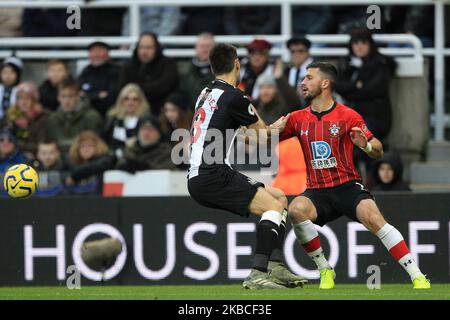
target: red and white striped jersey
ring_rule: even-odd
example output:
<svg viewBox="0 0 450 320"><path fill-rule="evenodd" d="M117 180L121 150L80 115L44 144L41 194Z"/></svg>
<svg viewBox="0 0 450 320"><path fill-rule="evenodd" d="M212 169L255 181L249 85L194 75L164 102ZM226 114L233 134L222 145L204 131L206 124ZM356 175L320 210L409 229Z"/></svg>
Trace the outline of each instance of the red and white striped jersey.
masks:
<svg viewBox="0 0 450 320"><path fill-rule="evenodd" d="M293 112L290 117L284 130L280 136L280 140L284 140L292 137L297 137L302 147L307 168L307 188L309 189L334 187L353 180L360 181L361 178L355 167L353 160L353 153L354 145L351 141L350 134L352 128L357 127L361 128L369 140L374 136L366 126L361 116L354 110L344 105L335 102L331 109L320 113L314 112L309 106L304 109Z"/></svg>

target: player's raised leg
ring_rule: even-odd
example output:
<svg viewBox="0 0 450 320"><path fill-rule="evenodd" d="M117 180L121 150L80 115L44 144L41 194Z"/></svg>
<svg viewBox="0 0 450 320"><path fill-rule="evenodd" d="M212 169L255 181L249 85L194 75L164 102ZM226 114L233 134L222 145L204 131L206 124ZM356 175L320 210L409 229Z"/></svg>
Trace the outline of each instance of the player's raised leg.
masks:
<svg viewBox="0 0 450 320"><path fill-rule="evenodd" d="M303 287L304 284L308 282L306 278L294 274L283 264L283 248L286 231L288 201L283 191L280 189L268 186L264 186L266 190L283 205L283 210L280 225L278 229L278 238L277 243L272 252L269 259L268 268L270 275L275 279L277 283L290 287Z"/></svg>
<svg viewBox="0 0 450 320"><path fill-rule="evenodd" d="M288 212L298 241L317 266L320 272L320 289L329 289L334 288L334 280L336 276L334 271L325 257L320 241L319 235L313 223L318 217L316 208L310 199L303 196L299 196L294 199L289 206Z"/></svg>
<svg viewBox="0 0 450 320"><path fill-rule="evenodd" d="M393 226L386 222L375 202L370 199L366 199L359 202L356 211L358 220L370 231L378 237L394 259L402 266L409 275L413 283L413 288L418 289L427 289L431 287L430 282L420 270L417 264L413 258L400 232Z"/></svg>
<svg viewBox="0 0 450 320"><path fill-rule="evenodd" d="M277 245L278 239L278 231L282 218L282 213L284 209L284 205L274 197L263 187L259 187L249 206L249 210L251 213L261 217L257 227L256 240L256 246L252 269L250 274L243 283L244 288L249 289L270 289L287 288L284 286L276 283L272 277L268 274L268 266L269 258L272 252Z"/></svg>

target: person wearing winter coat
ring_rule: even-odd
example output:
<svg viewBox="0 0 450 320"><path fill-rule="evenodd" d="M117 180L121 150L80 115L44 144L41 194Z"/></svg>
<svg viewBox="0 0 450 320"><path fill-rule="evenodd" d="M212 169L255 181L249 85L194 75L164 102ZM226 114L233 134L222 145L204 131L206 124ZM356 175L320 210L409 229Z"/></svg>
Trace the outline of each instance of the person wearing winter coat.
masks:
<svg viewBox="0 0 450 320"><path fill-rule="evenodd" d="M80 95L79 88L77 84L71 80L66 80L58 87L58 99L60 103L58 110L51 113L48 120L48 137L57 141L59 146L64 155L66 153L72 144L73 139L84 130L92 130L96 132L100 132L103 126L102 119L98 112L93 109L80 99Z"/></svg>
<svg viewBox="0 0 450 320"><path fill-rule="evenodd" d="M376 191L412 191L407 183L403 181L402 177L403 171L403 164L399 154L391 151L386 153L382 159L375 163L373 176L374 184L371 190Z"/></svg>
<svg viewBox="0 0 450 320"><path fill-rule="evenodd" d="M176 167L171 158L171 144L162 140L162 133L158 119L152 116L143 118L139 122L138 137L126 147L123 158L117 163L117 169L127 171L133 173L137 171L157 169L175 169Z"/></svg>
<svg viewBox="0 0 450 320"><path fill-rule="evenodd" d="M389 88L390 81L394 74L396 67L396 63L393 59L378 52L378 50L370 32L365 29L358 29L352 32L349 46L350 56L340 62L339 65L338 79L336 85L336 92L344 98L349 106L353 107L363 118L370 131L381 140L385 139L391 130L392 115Z"/></svg>
<svg viewBox="0 0 450 320"><path fill-rule="evenodd" d="M178 75L177 66L175 61L163 55L161 46L156 35L152 33L146 32L141 35L138 41L131 60L122 67L119 85L120 89L129 83L137 83L144 92L147 99L152 107L152 111L154 115L159 115L164 102L168 95L177 89L178 83Z"/></svg>
<svg viewBox="0 0 450 320"><path fill-rule="evenodd" d="M69 174L65 180L66 186L70 194L101 194L103 181L103 172L114 167L116 160L114 155L109 149L105 142L94 132L89 129L80 133L74 140L69 152L69 160L68 164Z"/></svg>

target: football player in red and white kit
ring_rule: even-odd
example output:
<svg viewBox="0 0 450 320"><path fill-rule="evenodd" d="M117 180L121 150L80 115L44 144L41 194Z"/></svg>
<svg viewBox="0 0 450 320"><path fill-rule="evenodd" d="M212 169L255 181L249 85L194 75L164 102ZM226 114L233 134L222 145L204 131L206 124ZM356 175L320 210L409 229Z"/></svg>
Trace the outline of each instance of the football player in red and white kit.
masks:
<svg viewBox="0 0 450 320"><path fill-rule="evenodd" d="M294 112L288 115L286 125L282 122L283 118L272 125L280 130L280 140L297 137L301 143L307 168L307 190L293 200L289 206L288 211L298 241L317 265L321 276L320 289L330 289L334 287L335 272L325 258L318 233L313 223L321 226L344 215L355 221L362 223L367 229L378 237L392 256L410 275L414 288L430 288L430 282L422 273L413 258L400 232L386 221L377 206L373 197L361 182L361 178L353 162L353 146L361 147L371 158L380 159L383 155L383 147L381 142L373 136L360 115L350 108L333 100L332 92L337 76L336 68L332 64L321 62L313 62L307 68L307 72L301 86L304 95L310 102L309 107Z"/></svg>

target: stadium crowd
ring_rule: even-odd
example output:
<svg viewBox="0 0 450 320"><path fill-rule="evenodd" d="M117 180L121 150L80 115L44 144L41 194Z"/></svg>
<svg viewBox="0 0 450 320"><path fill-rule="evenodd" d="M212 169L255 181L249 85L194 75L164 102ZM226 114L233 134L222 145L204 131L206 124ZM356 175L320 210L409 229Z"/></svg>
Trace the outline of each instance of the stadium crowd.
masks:
<svg viewBox="0 0 450 320"><path fill-rule="evenodd" d="M50 60L47 64L47 78L40 84L22 78L24 63L13 55L2 62L0 76L0 174L13 164L27 162L38 170L41 178L37 196L50 196L62 194L101 194L103 172L110 169L124 170L132 173L140 170L155 169L186 169L186 165L175 166L171 160L171 148L180 141L171 141L171 134L176 128L190 129L196 99L201 90L213 79L208 60L208 52L214 45L214 34L270 34L279 32L278 9L272 7L255 10L244 7L236 8L144 8L141 13L141 28L148 31L141 34L130 59L120 63L109 58L110 45L101 41L92 42L87 48L90 63L78 74L73 74L64 60ZM361 10L356 7L338 15L332 13L340 8L321 7L299 8L294 16L294 31L299 34L328 33L351 33L350 55L336 63L340 75L336 87L337 99L355 108L364 118L370 130L385 143L391 124L391 110L389 92L389 80L393 77L396 66L394 60L379 53L369 30L357 26L362 20ZM306 71L306 66L314 60L309 51L312 45L305 37L297 36L285 43L292 57L288 64L270 54L272 44L263 39L256 39L247 45L248 55L242 61L240 88L248 94L265 122L272 123L282 115L307 106L299 88ZM52 26L66 11L54 10L26 9L18 14L11 8L8 28L3 28L4 35L43 36L71 36L66 29L63 34L54 34L59 29ZM196 54L185 70L180 70L176 61L164 55L158 36L169 34L199 34L195 49ZM407 189L407 185L401 182L401 162L394 154L395 163L388 161L378 164L356 154L355 158L363 160L373 182L382 190ZM433 39L424 22L416 31L413 27L427 14L426 10L417 12L413 7L392 8L388 12L393 16L384 25L392 32L416 32L425 44ZM91 9L85 17L86 21L81 35L119 35L128 33L126 22L119 26L104 21L129 19L123 9L109 9L97 17ZM388 166L396 172L385 178ZM395 180L395 187L389 187L389 177ZM393 18L403 16L402 22ZM269 16L272 23L265 23Z"/></svg>

